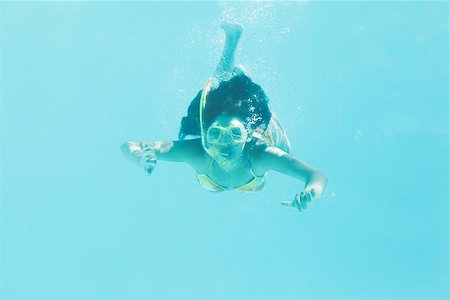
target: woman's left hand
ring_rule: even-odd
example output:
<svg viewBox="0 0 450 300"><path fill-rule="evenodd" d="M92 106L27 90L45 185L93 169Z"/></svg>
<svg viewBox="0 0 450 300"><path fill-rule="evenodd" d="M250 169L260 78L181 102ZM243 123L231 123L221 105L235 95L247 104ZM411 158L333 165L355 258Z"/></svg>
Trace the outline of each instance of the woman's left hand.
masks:
<svg viewBox="0 0 450 300"><path fill-rule="evenodd" d="M285 206L297 208L299 212L306 209L308 205L309 204L315 199L316 193L313 188L312 190L306 190L299 194L297 194L292 202L282 202L281 204Z"/></svg>

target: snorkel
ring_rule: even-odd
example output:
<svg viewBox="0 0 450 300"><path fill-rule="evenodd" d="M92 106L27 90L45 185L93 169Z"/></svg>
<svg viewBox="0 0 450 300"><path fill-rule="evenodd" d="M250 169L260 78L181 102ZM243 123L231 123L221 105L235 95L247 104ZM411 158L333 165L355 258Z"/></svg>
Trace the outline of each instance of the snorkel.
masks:
<svg viewBox="0 0 450 300"><path fill-rule="evenodd" d="M199 105L199 117L201 136L202 145L207 154L212 157L217 161L220 166L225 166L227 161L222 156L218 155L219 153L218 149L214 147L211 148L207 146L206 139L206 131L204 125L204 120L203 113L205 109L206 105L206 99L211 89L213 80L212 82L211 78L210 80L208 80L202 92Z"/></svg>
<svg viewBox="0 0 450 300"><path fill-rule="evenodd" d="M205 135L206 137L206 132L204 127L203 112L206 106L206 98L211 89L212 84L212 80L210 78L206 84L202 92L199 105L199 119L200 125L201 137L202 145L205 150L209 155L208 149L206 146Z"/></svg>

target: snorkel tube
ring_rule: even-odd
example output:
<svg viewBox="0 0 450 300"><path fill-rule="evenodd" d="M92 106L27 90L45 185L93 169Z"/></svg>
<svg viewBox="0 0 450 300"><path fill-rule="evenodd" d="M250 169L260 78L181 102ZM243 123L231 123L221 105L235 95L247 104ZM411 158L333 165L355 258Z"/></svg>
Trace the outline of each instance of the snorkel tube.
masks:
<svg viewBox="0 0 450 300"><path fill-rule="evenodd" d="M218 149L214 147L211 148L207 146L206 139L206 131L204 123L204 118L203 116L206 105L206 100L207 96L211 90L212 85L214 80L210 79L209 79L206 84L202 92L199 105L199 117L201 136L202 145L207 154L217 161L217 163L221 166L225 166L227 162L228 161L219 155L219 153Z"/></svg>
<svg viewBox="0 0 450 300"><path fill-rule="evenodd" d="M204 127L203 112L206 106L206 98L211 89L212 83L212 79L208 80L202 92L199 105L199 118L201 135L201 139L203 148L207 151L205 136L206 136L206 132Z"/></svg>

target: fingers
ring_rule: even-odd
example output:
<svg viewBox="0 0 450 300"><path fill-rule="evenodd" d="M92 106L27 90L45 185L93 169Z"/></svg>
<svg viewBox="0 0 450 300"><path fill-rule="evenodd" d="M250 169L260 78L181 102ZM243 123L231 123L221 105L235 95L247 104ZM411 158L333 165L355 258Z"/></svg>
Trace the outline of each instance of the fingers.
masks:
<svg viewBox="0 0 450 300"><path fill-rule="evenodd" d="M310 191L306 192L303 192L299 194L296 194L294 200L291 202L282 202L281 204L285 206L291 207L295 207L300 212L306 209L309 203L311 203L314 198L315 194L314 191Z"/></svg>
<svg viewBox="0 0 450 300"><path fill-rule="evenodd" d="M122 150L125 154L128 150L129 153L137 155L142 154L142 150L139 145L138 142L133 141L129 141L122 145Z"/></svg>
<svg viewBox="0 0 450 300"><path fill-rule="evenodd" d="M312 202L313 196L311 192L306 192L304 195L305 202L309 204L310 203Z"/></svg>
<svg viewBox="0 0 450 300"><path fill-rule="evenodd" d="M300 212L304 209L306 208L306 204L302 205L301 202L301 198L299 194L296 194L296 195L293 201L291 202L286 202L286 201L281 203L282 205L295 208Z"/></svg>
<svg viewBox="0 0 450 300"><path fill-rule="evenodd" d="M152 173L154 168L150 166L146 166L144 169L147 174L147 175L151 175L151 173Z"/></svg>
<svg viewBox="0 0 450 300"><path fill-rule="evenodd" d="M300 194L296 194L295 198L294 199L295 206L299 212L300 212L305 209L306 209L306 207L302 200L302 193Z"/></svg>
<svg viewBox="0 0 450 300"><path fill-rule="evenodd" d="M140 164L141 166L148 175L152 175L151 174L156 166L157 160L155 153L148 151L149 152L144 152L144 153L141 158Z"/></svg>
<svg viewBox="0 0 450 300"><path fill-rule="evenodd" d="M156 165L156 161L150 159L146 161L144 168L145 172L150 176L153 171Z"/></svg>

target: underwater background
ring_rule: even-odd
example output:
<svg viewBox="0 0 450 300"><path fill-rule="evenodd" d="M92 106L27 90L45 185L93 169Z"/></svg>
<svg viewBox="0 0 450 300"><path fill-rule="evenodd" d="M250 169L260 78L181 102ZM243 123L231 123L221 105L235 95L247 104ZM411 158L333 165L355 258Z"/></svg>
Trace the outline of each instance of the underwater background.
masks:
<svg viewBox="0 0 450 300"><path fill-rule="evenodd" d="M115 2L109 1L39 2L1 1L0 6L0 98L1 155L0 176L0 299L413 299L445 299L449 296L448 257L448 68L448 1L294 2ZM245 65L254 80L266 90L272 109L282 121L292 142L294 155L323 171L330 179L323 197L302 213L279 204L303 190L303 182L272 172L263 191L251 195L234 192L211 193L202 189L188 165L160 161L151 177L125 160L118 147L127 140L171 140L177 137L180 122L190 102L214 71L225 37L218 24L224 20L239 22L245 27L235 62Z"/></svg>

